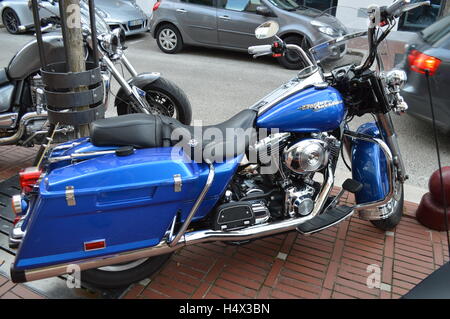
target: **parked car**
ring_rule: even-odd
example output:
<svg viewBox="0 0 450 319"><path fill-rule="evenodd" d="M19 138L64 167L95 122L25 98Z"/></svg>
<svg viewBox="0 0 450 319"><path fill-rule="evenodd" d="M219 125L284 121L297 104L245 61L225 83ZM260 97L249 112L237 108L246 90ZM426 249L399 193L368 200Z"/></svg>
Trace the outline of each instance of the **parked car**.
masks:
<svg viewBox="0 0 450 319"><path fill-rule="evenodd" d="M445 16L433 24L418 33L416 39L408 46L405 59L402 65L407 74L408 78L407 83L401 93L405 100L409 106L408 114L431 122L431 112L425 72L427 68L431 73L430 81L437 125L446 133L450 133L450 92L449 88L450 78L450 16Z"/></svg>
<svg viewBox="0 0 450 319"><path fill-rule="evenodd" d="M96 0L95 3L98 10L107 23L112 29L116 28L120 28L128 35L149 31L149 18L140 7L136 4L135 0ZM8 32L15 34L29 30L34 27L34 22L31 8L29 0L6 0L0 3L0 13L3 24ZM58 0L41 0L40 2L46 9L40 8L40 17L45 19L55 15L59 16Z"/></svg>
<svg viewBox="0 0 450 319"><path fill-rule="evenodd" d="M306 49L347 33L345 26L334 17L321 11L300 5L291 0L162 0L154 4L154 9L150 24L151 32L161 50L166 53L177 53L186 45L195 45L207 47L214 47L246 52L249 46L270 43L263 40L254 39L254 29L268 20L275 20L280 26L279 36L288 44L297 44ZM302 60L296 52L291 51L279 59L280 64L289 69L299 69L304 65ZM338 52L339 57L345 52Z"/></svg>

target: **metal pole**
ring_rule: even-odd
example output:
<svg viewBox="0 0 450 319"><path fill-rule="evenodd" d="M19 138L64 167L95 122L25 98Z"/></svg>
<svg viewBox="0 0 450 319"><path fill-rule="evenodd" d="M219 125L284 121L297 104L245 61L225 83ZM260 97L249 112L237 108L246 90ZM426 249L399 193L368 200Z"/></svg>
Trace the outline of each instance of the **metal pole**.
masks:
<svg viewBox="0 0 450 319"><path fill-rule="evenodd" d="M97 44L97 35L96 22L95 9L95 5L94 0L89 0L89 11L90 19L91 33L92 45L93 55L95 67L98 67L99 63L99 56Z"/></svg>
<svg viewBox="0 0 450 319"><path fill-rule="evenodd" d="M39 11L38 1L36 0L32 0L32 10L34 22L36 36L38 45L41 64L41 67L45 67L47 65L45 55L42 37L41 26Z"/></svg>

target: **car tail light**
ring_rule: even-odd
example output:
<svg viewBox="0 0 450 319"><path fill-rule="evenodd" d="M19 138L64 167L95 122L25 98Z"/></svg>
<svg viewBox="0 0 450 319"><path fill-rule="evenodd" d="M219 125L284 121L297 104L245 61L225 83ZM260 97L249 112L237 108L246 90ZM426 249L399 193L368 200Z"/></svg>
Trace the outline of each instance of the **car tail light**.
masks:
<svg viewBox="0 0 450 319"><path fill-rule="evenodd" d="M38 181L41 176L42 172L41 170L36 167L31 167L21 170L19 174L20 186L23 192L26 193L30 192Z"/></svg>
<svg viewBox="0 0 450 319"><path fill-rule="evenodd" d="M161 3L161 1L157 1L154 5L153 7L153 11L156 11L159 7Z"/></svg>
<svg viewBox="0 0 450 319"><path fill-rule="evenodd" d="M425 74L428 69L428 71L430 76L434 75L439 67L441 60L432 56L427 55L417 50L414 49L410 51L408 56L408 60L411 70L423 74Z"/></svg>

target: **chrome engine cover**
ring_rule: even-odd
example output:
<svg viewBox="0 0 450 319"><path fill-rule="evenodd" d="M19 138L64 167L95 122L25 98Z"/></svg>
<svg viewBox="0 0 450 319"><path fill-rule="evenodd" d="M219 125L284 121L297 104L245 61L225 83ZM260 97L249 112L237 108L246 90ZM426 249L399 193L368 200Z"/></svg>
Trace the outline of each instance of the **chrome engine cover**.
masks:
<svg viewBox="0 0 450 319"><path fill-rule="evenodd" d="M285 165L292 171L299 174L314 172L324 168L328 164L330 152L329 151L328 144L324 141L319 139L309 138L296 143L291 146L286 150L284 152L283 156Z"/></svg>

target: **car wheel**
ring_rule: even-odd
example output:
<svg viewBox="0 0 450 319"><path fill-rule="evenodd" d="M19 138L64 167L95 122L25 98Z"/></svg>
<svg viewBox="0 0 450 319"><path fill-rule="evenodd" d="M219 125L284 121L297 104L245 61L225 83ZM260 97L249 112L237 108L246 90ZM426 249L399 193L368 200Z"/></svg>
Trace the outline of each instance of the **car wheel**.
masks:
<svg viewBox="0 0 450 319"><path fill-rule="evenodd" d="M5 8L2 14L2 20L3 24L8 32L12 34L16 34L19 33L20 20L16 13L13 9L9 8Z"/></svg>
<svg viewBox="0 0 450 319"><path fill-rule="evenodd" d="M165 53L172 54L177 53L181 50L183 46L181 34L175 26L169 24L165 24L158 29L156 36L157 43L159 48Z"/></svg>
<svg viewBox="0 0 450 319"><path fill-rule="evenodd" d="M288 69L295 70L303 69L306 65L306 63L300 55L295 51L291 50L287 50L287 51L282 57L278 58L279 63L284 67ZM297 36L287 36L282 40L287 44L294 44L300 46L307 54L310 47L308 41L305 37Z"/></svg>

